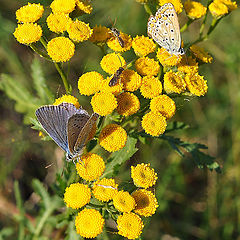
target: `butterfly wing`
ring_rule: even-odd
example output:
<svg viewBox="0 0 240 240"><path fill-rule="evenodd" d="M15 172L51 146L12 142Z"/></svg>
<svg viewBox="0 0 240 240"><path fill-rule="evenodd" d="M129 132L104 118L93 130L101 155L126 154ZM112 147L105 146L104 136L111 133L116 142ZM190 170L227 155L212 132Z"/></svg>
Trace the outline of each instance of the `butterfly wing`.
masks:
<svg viewBox="0 0 240 240"><path fill-rule="evenodd" d="M69 116L67 111L62 107L60 106L50 105L48 106L43 106L37 109L36 112L36 116L38 120L42 126L49 135L56 143L61 148L68 153L69 153L68 147L67 132L67 123Z"/></svg>
<svg viewBox="0 0 240 240"><path fill-rule="evenodd" d="M90 134L93 128L94 127L99 116L97 113L93 113L84 126L81 130L78 137L74 147L74 151L77 153L81 151L81 150L86 144Z"/></svg>

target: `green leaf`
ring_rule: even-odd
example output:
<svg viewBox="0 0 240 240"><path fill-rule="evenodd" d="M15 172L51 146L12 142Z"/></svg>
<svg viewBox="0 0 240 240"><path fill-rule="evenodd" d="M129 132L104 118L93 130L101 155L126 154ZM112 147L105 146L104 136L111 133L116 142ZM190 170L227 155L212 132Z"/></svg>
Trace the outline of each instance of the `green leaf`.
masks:
<svg viewBox="0 0 240 240"><path fill-rule="evenodd" d="M124 148L116 152L112 153L108 163L104 175L103 173L103 177L110 176L112 176L114 172L114 169L120 165L121 165L126 161L138 150L135 146L137 142L137 139L129 136L128 137L126 144Z"/></svg>
<svg viewBox="0 0 240 240"><path fill-rule="evenodd" d="M72 222L69 222L68 227L66 231L66 236L65 240L77 240L84 239L79 235L77 233L75 227L74 221L70 221Z"/></svg>
<svg viewBox="0 0 240 240"><path fill-rule="evenodd" d="M7 227L0 230L0 240L8 239L6 238L10 236L13 235L14 231L13 228Z"/></svg>
<svg viewBox="0 0 240 240"><path fill-rule="evenodd" d="M182 122L174 121L173 122L169 122L167 126L167 128L165 132L166 133L168 133L172 131L185 129L190 127L189 126L189 125L186 124Z"/></svg>

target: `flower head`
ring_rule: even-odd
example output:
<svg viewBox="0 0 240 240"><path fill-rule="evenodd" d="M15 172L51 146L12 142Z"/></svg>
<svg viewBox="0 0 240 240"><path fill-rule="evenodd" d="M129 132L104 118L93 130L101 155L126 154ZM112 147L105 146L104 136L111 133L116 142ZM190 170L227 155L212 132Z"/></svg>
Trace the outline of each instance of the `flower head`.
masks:
<svg viewBox="0 0 240 240"><path fill-rule="evenodd" d="M186 73L195 72L199 71L198 70L198 61L197 63L196 58L194 58L191 56L189 56L189 58L188 56L186 60L186 58L182 58L180 63L177 65L178 71Z"/></svg>
<svg viewBox="0 0 240 240"><path fill-rule="evenodd" d="M84 13L89 14L91 13L93 8L92 7L90 3L90 0L76 0L76 9Z"/></svg>
<svg viewBox="0 0 240 240"><path fill-rule="evenodd" d="M109 124L103 128L99 136L99 144L105 149L110 152L114 152L119 150L123 148L125 146L127 139L127 134L125 130L120 126L116 124Z"/></svg>
<svg viewBox="0 0 240 240"><path fill-rule="evenodd" d="M113 86L109 86L109 83L114 76L113 74L112 76L108 77L105 79L103 81L100 87L100 91L105 92L113 93L114 95L118 95L121 91L122 93L123 87L123 83L122 85L121 80L120 75L118 79L117 78L117 83Z"/></svg>
<svg viewBox="0 0 240 240"><path fill-rule="evenodd" d="M95 112L102 116L105 116L111 113L117 106L117 101L115 97L112 93L108 92L99 92L101 93L97 93L92 97L91 102L92 107L94 112Z"/></svg>
<svg viewBox="0 0 240 240"><path fill-rule="evenodd" d="M94 94L99 91L101 85L104 79L103 78L103 77L100 73L93 71L92 72L88 72L84 74L79 78L78 83L78 87L80 94L89 96L90 95Z"/></svg>
<svg viewBox="0 0 240 240"><path fill-rule="evenodd" d="M135 185L138 187L148 188L153 186L154 185L155 185L157 179L157 175L154 170L153 168L150 168L150 164L146 164L142 163L143 164L138 164L136 167L132 166L131 167L131 177L133 180Z"/></svg>
<svg viewBox="0 0 240 240"><path fill-rule="evenodd" d="M119 43L118 38L117 38L114 36L113 36L107 40L107 44L109 48L110 48L114 51L119 52L123 52L127 51L131 48L132 44L132 40L131 36L124 33L120 32L120 37L123 41L124 42L124 46L122 47Z"/></svg>
<svg viewBox="0 0 240 240"><path fill-rule="evenodd" d="M135 205L135 201L134 199L128 192L124 191L119 191L113 198L113 204L115 208L119 211L124 212L130 212L134 209Z"/></svg>
<svg viewBox="0 0 240 240"><path fill-rule="evenodd" d="M144 98L152 98L156 96L157 96L162 93L162 85L160 81L156 77L152 76L144 76L142 80L142 84L140 88L140 91Z"/></svg>
<svg viewBox="0 0 240 240"><path fill-rule="evenodd" d="M132 48L133 48L136 55L141 56L139 57L145 56L155 51L156 45L153 41L153 40L148 37L146 37L142 35L143 36L137 36L133 39L132 44Z"/></svg>
<svg viewBox="0 0 240 240"><path fill-rule="evenodd" d="M101 66L104 71L110 74L114 74L119 68L124 66L126 63L123 57L119 54L114 53L110 53L110 54L105 55L102 59L100 63Z"/></svg>
<svg viewBox="0 0 240 240"><path fill-rule="evenodd" d="M182 4L180 0L159 0L159 5L161 6L165 4L165 3L169 3L169 2L173 4L175 9L178 14L182 12L183 5Z"/></svg>
<svg viewBox="0 0 240 240"><path fill-rule="evenodd" d="M70 208L76 209L80 208L84 206L88 203L90 202L91 196L91 192L90 188L86 185L78 183L74 183L65 189L64 198L64 202L66 203L67 207L72 207Z"/></svg>
<svg viewBox="0 0 240 240"><path fill-rule="evenodd" d="M94 238L98 235L103 231L104 221L103 217L101 216L100 212L94 209L86 209L86 208L79 212L75 220L75 224L77 233L81 235L82 237L87 238Z"/></svg>
<svg viewBox="0 0 240 240"><path fill-rule="evenodd" d="M69 38L76 42L81 42L85 41L89 39L92 33L92 29L89 26L89 24L87 24L81 21L77 20L73 21L69 21L67 27L67 31L69 35Z"/></svg>
<svg viewBox="0 0 240 240"><path fill-rule="evenodd" d="M36 21L41 18L44 11L44 9L42 5L33 3L34 4L28 3L28 5L23 6L19 9L16 12L16 20L17 18L18 22L27 23L31 23Z"/></svg>
<svg viewBox="0 0 240 240"><path fill-rule="evenodd" d="M53 32L59 33L63 33L67 28L67 24L70 19L68 14L63 13L59 13L55 14L51 13L48 17L46 21L49 29Z"/></svg>
<svg viewBox="0 0 240 240"><path fill-rule="evenodd" d="M111 34L110 33L110 29L104 26L98 25L100 26L96 26L93 28L93 32L89 40L94 43L103 42L105 42L109 37L110 39Z"/></svg>
<svg viewBox="0 0 240 240"><path fill-rule="evenodd" d="M75 0L53 0L50 6L51 10L52 8L53 13L63 13L67 14L72 12L75 8L76 2Z"/></svg>
<svg viewBox="0 0 240 240"><path fill-rule="evenodd" d="M124 70L121 76L121 83L123 84L124 90L132 92L135 91L141 86L142 80L141 76L135 72L136 71L129 69L125 69L127 70Z"/></svg>
<svg viewBox="0 0 240 240"><path fill-rule="evenodd" d="M93 193L94 197L101 201L108 201L113 199L113 197L117 194L118 190L117 191L118 186L115 182L115 180L114 179L110 179L104 178L100 180L98 180L96 181L93 186Z"/></svg>
<svg viewBox="0 0 240 240"><path fill-rule="evenodd" d="M147 57L142 57L138 59L137 59L135 63L136 71L142 75L147 75L152 76L157 75L160 69L159 63L154 60L154 59Z"/></svg>
<svg viewBox="0 0 240 240"><path fill-rule="evenodd" d="M143 116L141 124L146 133L147 133L153 136L158 136L164 133L166 129L167 123L166 124L166 119L162 114L153 112L149 112Z"/></svg>
<svg viewBox="0 0 240 240"><path fill-rule="evenodd" d="M142 230L144 226L142 221L140 217L137 215L133 213L123 213L123 215L120 215L117 220L117 227L119 231L118 234L123 236L129 239L135 239L139 237L142 232Z"/></svg>
<svg viewBox="0 0 240 240"><path fill-rule="evenodd" d="M195 19L196 19L200 18L206 14L206 12L207 8L205 7L200 3L195 1L188 0L184 3L184 7L187 14L190 18Z"/></svg>
<svg viewBox="0 0 240 240"><path fill-rule="evenodd" d="M207 63L211 63L213 59L204 49L196 45L192 45L190 48L190 49L196 57L202 61L202 62Z"/></svg>
<svg viewBox="0 0 240 240"><path fill-rule="evenodd" d="M198 73L190 73L185 75L185 81L187 85L188 90L193 94L197 96L202 96L206 94L208 88L206 79L205 81L202 75L201 77Z"/></svg>
<svg viewBox="0 0 240 240"><path fill-rule="evenodd" d="M73 103L71 104L75 105L76 108L79 108L80 106L80 105L77 98L73 97L75 96L64 94L66 95L64 95L61 97L56 99L54 103L52 104L54 105L58 105L62 103Z"/></svg>
<svg viewBox="0 0 240 240"><path fill-rule="evenodd" d="M173 72L171 69L170 71L165 73L164 76L164 90L169 94L173 93L177 93L179 94L185 91L186 87L186 83L185 83L184 79L179 72Z"/></svg>
<svg viewBox="0 0 240 240"><path fill-rule="evenodd" d="M70 59L74 54L75 50L75 46L73 42L69 39L65 37L56 37L49 41L47 45L47 51L52 60L56 62L65 62L70 60Z"/></svg>
<svg viewBox="0 0 240 240"><path fill-rule="evenodd" d="M138 98L132 93L126 92L124 92L117 96L117 100L118 104L117 111L120 115L127 116L131 115L135 113L139 110L140 106L140 102Z"/></svg>
<svg viewBox="0 0 240 240"><path fill-rule="evenodd" d="M235 2L230 1L232 0L214 0L214 2L218 3L222 3L226 5L227 6L229 11L233 11L233 10L237 9L237 3Z"/></svg>
<svg viewBox="0 0 240 240"><path fill-rule="evenodd" d="M13 34L17 41L23 44L30 44L36 42L40 39L42 35L42 31L41 27L37 24L31 23L25 23L23 24L19 24L17 28L15 30Z"/></svg>
<svg viewBox="0 0 240 240"><path fill-rule="evenodd" d="M157 55L157 57L160 63L164 66L166 65L173 66L177 65L181 60L182 58L182 56L178 55L179 56L169 54L166 49L162 48L158 48Z"/></svg>
<svg viewBox="0 0 240 240"><path fill-rule="evenodd" d="M214 17L219 18L228 13L228 7L224 4L218 1L213 1L209 6L209 10Z"/></svg>
<svg viewBox="0 0 240 240"><path fill-rule="evenodd" d="M105 164L103 160L99 155L92 153L88 153L86 154L81 156L81 162L76 164L76 168L78 173L84 180L91 181L98 179L103 173L105 169Z"/></svg>
<svg viewBox="0 0 240 240"><path fill-rule="evenodd" d="M141 189L132 193L132 197L134 198L136 202L136 206L134 210L134 212L145 217L147 217L151 216L155 213L158 206L158 204L157 200L155 196L152 192L145 189Z"/></svg>

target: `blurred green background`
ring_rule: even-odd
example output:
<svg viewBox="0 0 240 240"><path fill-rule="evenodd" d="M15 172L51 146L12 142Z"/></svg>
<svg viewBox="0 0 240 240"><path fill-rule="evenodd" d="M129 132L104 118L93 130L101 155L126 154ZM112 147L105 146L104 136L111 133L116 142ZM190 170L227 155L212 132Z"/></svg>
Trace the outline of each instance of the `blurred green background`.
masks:
<svg viewBox="0 0 240 240"><path fill-rule="evenodd" d="M192 142L198 142L209 146L205 152L215 157L217 162L222 166L222 173L218 174L205 169L198 169L192 158L188 157L182 158L165 142L157 140L151 145L138 144L139 150L126 165L118 178L129 179L129 165L144 162L150 162L158 174L158 182L155 190L159 203L158 212L147 222L142 235L142 239L161 239L165 240L190 239L240 239L240 127L240 43L240 11L238 8L221 21L208 40L198 45L207 49L214 59L212 64L201 65L200 72L208 82L209 89L206 96L183 101L179 104L174 120L187 123L190 128L177 132L179 138ZM30 128L29 117L34 117L35 108L45 103L39 100L39 93L34 78L41 78L41 69L32 71L34 64L39 67L39 62L50 89L54 94L53 99L62 95L64 91L60 78L53 65L36 55L29 47L19 44L12 35L16 26L15 11L28 2L20 0L1 0L0 11L0 71L2 75L0 81L0 88L7 91L0 90L0 201L0 229L5 229L5 234L0 230L0 239L16 239L14 233L7 238L6 228L11 234L13 229L17 231L17 220L18 211L13 191L14 180L18 180L25 207L32 213L28 218L34 218L37 213L38 197L33 193L32 180L38 178L47 189L55 180L55 173L61 171L63 152L52 142L48 143L41 141L37 131ZM146 34L146 25L148 17L141 5L132 0L93 0L92 4L94 9L92 14L83 16L83 20L90 23L91 27L100 24L110 27L112 22L116 21L116 27L120 30L133 36ZM77 80L81 74L90 70L102 71L99 64L102 54L98 47L88 42L79 45L75 55L71 61L71 66L69 74L73 89L73 95L79 98L80 104L90 110L88 97L79 97L77 89ZM196 40L201 20L193 23L182 36L184 43ZM184 12L179 15L179 20L181 27L187 21ZM50 1L43 1L39 2L45 6L49 5ZM54 163L51 167L45 168L50 163ZM120 238L112 235L112 239ZM6 89L6 82L10 83Z"/></svg>

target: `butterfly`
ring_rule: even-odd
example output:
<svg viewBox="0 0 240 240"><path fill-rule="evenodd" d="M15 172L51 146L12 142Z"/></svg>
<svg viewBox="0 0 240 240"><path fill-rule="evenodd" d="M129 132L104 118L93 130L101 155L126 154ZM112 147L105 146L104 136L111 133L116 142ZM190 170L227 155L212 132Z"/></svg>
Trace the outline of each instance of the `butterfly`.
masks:
<svg viewBox="0 0 240 240"><path fill-rule="evenodd" d="M167 3L160 7L154 16L151 15L148 20L148 35L154 39L160 46L166 49L166 50L169 54L178 56L180 55L184 55L185 53L184 49L181 46L181 38L180 31L177 14L172 3Z"/></svg>
<svg viewBox="0 0 240 240"><path fill-rule="evenodd" d="M90 116L87 111L82 108L77 109L73 104L69 103L63 103L59 105L47 105L41 107L36 110L36 116L38 120L44 129L55 142L58 146L62 148L66 153L66 157L67 161L74 161L79 159L88 140L90 134L95 127L97 119L100 116L96 113L94 113Z"/></svg>

